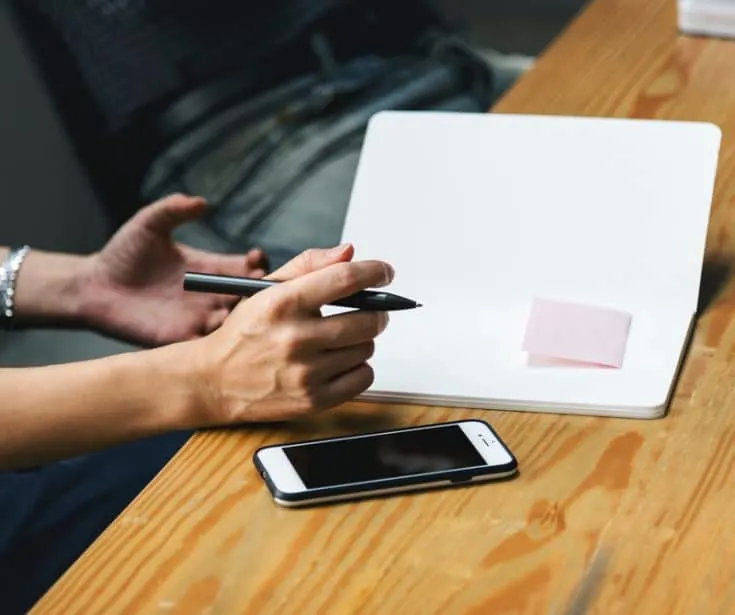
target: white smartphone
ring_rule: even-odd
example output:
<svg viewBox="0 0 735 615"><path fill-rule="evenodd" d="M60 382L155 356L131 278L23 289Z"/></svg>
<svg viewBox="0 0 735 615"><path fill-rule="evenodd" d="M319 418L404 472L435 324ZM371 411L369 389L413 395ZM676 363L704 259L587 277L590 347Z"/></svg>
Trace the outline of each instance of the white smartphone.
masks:
<svg viewBox="0 0 735 615"><path fill-rule="evenodd" d="M464 483L494 480L514 476L518 470L517 460L486 421L465 420L377 432L263 447L255 452L253 462L277 504L292 507L434 488L456 486Z"/></svg>

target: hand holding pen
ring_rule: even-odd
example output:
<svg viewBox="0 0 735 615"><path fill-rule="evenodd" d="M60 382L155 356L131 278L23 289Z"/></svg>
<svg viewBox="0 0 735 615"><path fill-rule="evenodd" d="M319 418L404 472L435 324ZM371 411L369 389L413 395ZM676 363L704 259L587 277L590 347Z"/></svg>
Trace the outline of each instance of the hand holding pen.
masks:
<svg viewBox="0 0 735 615"><path fill-rule="evenodd" d="M386 262L371 260L352 262L353 248L348 245L329 250L316 250L301 254L271 275L282 282L267 286L262 293L250 284L238 294L253 295L250 299L238 303L219 328L195 341L193 354L181 359L183 364L196 364L205 375L200 382L210 383L203 397L214 416L200 418L197 427L221 424L220 415L225 415L230 422L292 419L339 405L364 392L373 383L374 375L369 362L374 352L376 339L388 325L387 312L359 309L322 318L320 308L370 288L381 288L391 283L394 273ZM222 292L222 286L206 286L213 292Z"/></svg>

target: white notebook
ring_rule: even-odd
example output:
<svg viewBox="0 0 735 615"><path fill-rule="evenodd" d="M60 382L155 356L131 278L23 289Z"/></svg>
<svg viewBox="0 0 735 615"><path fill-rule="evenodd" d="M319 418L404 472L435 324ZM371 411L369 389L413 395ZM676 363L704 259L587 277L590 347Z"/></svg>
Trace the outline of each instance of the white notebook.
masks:
<svg viewBox="0 0 735 615"><path fill-rule="evenodd" d="M386 112L376 115L369 125L353 189L342 239L354 243L358 259L377 258L390 262L398 272L389 290L424 303L420 309L392 313L389 327L378 339L373 364L377 378L363 399L419 404L652 418L664 415L694 320L721 135L719 128L707 123L436 112Z"/></svg>

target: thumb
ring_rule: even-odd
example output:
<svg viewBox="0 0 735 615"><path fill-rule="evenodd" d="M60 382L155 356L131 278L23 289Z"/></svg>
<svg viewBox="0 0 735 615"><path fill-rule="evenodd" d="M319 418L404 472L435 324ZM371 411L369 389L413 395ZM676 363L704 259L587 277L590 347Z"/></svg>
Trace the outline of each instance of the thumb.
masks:
<svg viewBox="0 0 735 615"><path fill-rule="evenodd" d="M266 279L282 281L290 280L341 262L347 262L351 261L354 255L354 247L350 244L344 244L330 249L311 249L303 252L271 274Z"/></svg>
<svg viewBox="0 0 735 615"><path fill-rule="evenodd" d="M182 194L172 194L157 201L144 208L139 214L143 219L143 224L158 234L163 235L168 235L178 226L186 222L197 219L205 212L207 204L204 198L190 196Z"/></svg>

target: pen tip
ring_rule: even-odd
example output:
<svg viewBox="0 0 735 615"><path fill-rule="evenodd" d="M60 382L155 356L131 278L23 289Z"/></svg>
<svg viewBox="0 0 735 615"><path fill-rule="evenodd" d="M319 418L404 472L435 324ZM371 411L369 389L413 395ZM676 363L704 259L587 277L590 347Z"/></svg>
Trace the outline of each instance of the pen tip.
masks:
<svg viewBox="0 0 735 615"><path fill-rule="evenodd" d="M419 303L416 303L416 307L418 308L419 307L423 307L423 304Z"/></svg>

